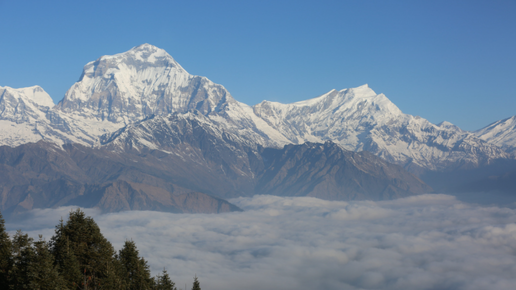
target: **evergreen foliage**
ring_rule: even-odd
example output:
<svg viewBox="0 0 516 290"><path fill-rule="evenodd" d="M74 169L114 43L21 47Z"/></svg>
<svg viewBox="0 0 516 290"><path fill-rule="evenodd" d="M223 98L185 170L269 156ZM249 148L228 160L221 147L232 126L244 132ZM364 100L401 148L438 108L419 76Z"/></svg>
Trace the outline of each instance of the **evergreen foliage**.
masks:
<svg viewBox="0 0 516 290"><path fill-rule="evenodd" d="M152 280L150 275L150 271L146 261L143 258L139 257L139 253L134 242L132 241L126 241L123 247L119 252L118 259L121 265L122 275L126 289L134 290L141 289L151 289L152 285Z"/></svg>
<svg viewBox="0 0 516 290"><path fill-rule="evenodd" d="M10 289L30 289L31 283L30 279L31 275L31 262L34 258L34 252L32 248L33 239L24 234L19 230L13 237L12 242L12 246L13 266L9 274Z"/></svg>
<svg viewBox="0 0 516 290"><path fill-rule="evenodd" d="M53 237L51 241L52 245L51 250L54 257L54 263L59 267L60 273L66 282L66 287L70 289L75 289L82 285L83 279L83 274L81 273L79 261L77 259L73 250L70 245L70 240L63 234L64 228L63 220L61 219L59 224L56 227L55 235Z"/></svg>
<svg viewBox="0 0 516 290"><path fill-rule="evenodd" d="M166 270L164 269L162 273L162 275L158 275L155 279L155 288L153 289L160 290L177 290L176 286L175 288L175 283L171 281L169 276Z"/></svg>
<svg viewBox="0 0 516 290"><path fill-rule="evenodd" d="M71 282L77 284L77 289L81 289L84 286L95 288L103 288L116 289L116 273L113 266L115 262L114 256L115 252L110 242L101 234L100 229L91 217L86 217L84 212L79 209L70 213L68 221L64 224L61 222L56 228L56 232L52 239L52 251L61 270L66 266L72 267L65 275L71 279ZM77 270L82 274L82 281L78 281ZM66 259L71 251L76 258L70 257ZM65 273L61 272L62 276Z"/></svg>
<svg viewBox="0 0 516 290"><path fill-rule="evenodd" d="M98 226L91 217L87 217L81 210L71 211L67 222L60 221L50 242L46 242L40 234L38 242L18 230L11 240L5 229L5 222L0 213L0 289L43 290L115 289L126 290L178 290L166 271L152 279L149 268L144 258L140 257L136 245L133 241L126 241L122 249L116 254L110 242L103 237ZM193 289L200 289L199 282L195 276Z"/></svg>
<svg viewBox="0 0 516 290"><path fill-rule="evenodd" d="M56 266L54 266L54 259L49 249L48 243L43 240L40 234L39 240L33 244L33 258L30 262L30 276L31 274L30 285L31 289L49 290L68 289L65 285L64 279L60 276Z"/></svg>
<svg viewBox="0 0 516 290"><path fill-rule="evenodd" d="M12 258L11 245L12 247L11 241L7 232L5 228L5 221L0 213L0 289L8 289L9 281L9 273L11 270L13 262Z"/></svg>
<svg viewBox="0 0 516 290"><path fill-rule="evenodd" d="M200 286L200 282L198 280L197 276L194 276L194 280L192 290L201 290Z"/></svg>

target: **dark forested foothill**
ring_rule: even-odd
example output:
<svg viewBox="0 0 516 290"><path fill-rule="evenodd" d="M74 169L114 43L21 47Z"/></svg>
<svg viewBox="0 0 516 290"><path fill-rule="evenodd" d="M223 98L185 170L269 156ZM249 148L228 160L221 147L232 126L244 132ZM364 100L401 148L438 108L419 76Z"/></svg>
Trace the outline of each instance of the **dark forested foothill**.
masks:
<svg viewBox="0 0 516 290"><path fill-rule="evenodd" d="M130 290L134 289L165 290L177 290L165 269L160 275L152 277L147 263L144 258L140 256L134 241L126 241L122 249L117 253L109 241L102 235L98 226L92 218L85 215L81 210L71 211L67 222L61 220L56 227L55 234L48 243L40 236L37 242L19 230L11 239L6 231L4 219L0 213L0 289L78 290L83 289L117 289ZM195 276L195 282L199 283Z"/></svg>

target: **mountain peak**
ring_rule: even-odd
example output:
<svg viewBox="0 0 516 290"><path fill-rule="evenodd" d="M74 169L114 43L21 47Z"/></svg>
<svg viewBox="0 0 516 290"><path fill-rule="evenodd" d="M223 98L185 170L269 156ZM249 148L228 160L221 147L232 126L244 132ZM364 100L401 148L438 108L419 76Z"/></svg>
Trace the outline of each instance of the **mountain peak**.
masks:
<svg viewBox="0 0 516 290"><path fill-rule="evenodd" d="M23 99L28 100L40 106L45 106L50 108L54 106L54 103L51 97L41 87L36 85L36 86L27 87L23 88L17 88L19 89L8 87L9 86L3 87L0 86L0 92L8 92L14 97L18 99Z"/></svg>
<svg viewBox="0 0 516 290"><path fill-rule="evenodd" d="M90 62L84 67L85 73L89 72L92 68L95 69L100 65L102 67L109 66L107 67L119 68L124 65L130 67L134 67L138 70L151 66L154 67L174 67L183 71L184 70L165 50L146 43L135 47L125 52L112 55L106 55L102 56L95 61Z"/></svg>
<svg viewBox="0 0 516 290"><path fill-rule="evenodd" d="M166 114L174 112L184 112L195 109L205 114L223 109L225 104L232 99L228 92L220 85L214 84L206 78L191 75L185 70L164 50L146 43L119 54L103 56L85 65L81 78L69 89L64 98L58 105L58 109L65 112L73 112L89 119L106 120L115 123L130 123L154 114Z"/></svg>
<svg viewBox="0 0 516 290"><path fill-rule="evenodd" d="M144 44L139 45L131 49L132 50L156 50L161 49L157 47L148 43L144 43Z"/></svg>
<svg viewBox="0 0 516 290"><path fill-rule="evenodd" d="M462 132L462 129L461 129L457 126L447 121L443 121L435 125L438 125L436 126L446 129L450 129L455 130L459 132Z"/></svg>
<svg viewBox="0 0 516 290"><path fill-rule="evenodd" d="M165 58L166 59L173 60L173 59L165 50L152 45L147 43L137 46L126 52L120 55L133 55L136 60L147 62L156 62L156 60ZM174 61L174 64L178 64Z"/></svg>
<svg viewBox="0 0 516 290"><path fill-rule="evenodd" d="M357 97L372 97L377 95L375 91L368 86L368 84L366 84L353 88L349 88L340 90L339 92L344 93L352 93Z"/></svg>

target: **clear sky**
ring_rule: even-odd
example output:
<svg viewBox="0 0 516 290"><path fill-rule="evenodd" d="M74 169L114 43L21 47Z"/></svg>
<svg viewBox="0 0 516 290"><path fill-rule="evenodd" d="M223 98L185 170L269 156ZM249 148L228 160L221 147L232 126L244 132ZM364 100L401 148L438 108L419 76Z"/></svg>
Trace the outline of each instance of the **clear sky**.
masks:
<svg viewBox="0 0 516 290"><path fill-rule="evenodd" d="M494 121L516 115L516 0L464 1L242 1L144 1L51 1L0 0L0 86L21 87L40 85L58 102L72 84L78 80L86 63L101 56L123 52L143 43L150 43L166 50L191 74L201 75L225 86L237 100L252 105L264 100L288 103L316 97L332 89L343 89L367 84L378 93L383 93L405 113L421 116L434 123L447 120L467 130L479 129Z"/></svg>

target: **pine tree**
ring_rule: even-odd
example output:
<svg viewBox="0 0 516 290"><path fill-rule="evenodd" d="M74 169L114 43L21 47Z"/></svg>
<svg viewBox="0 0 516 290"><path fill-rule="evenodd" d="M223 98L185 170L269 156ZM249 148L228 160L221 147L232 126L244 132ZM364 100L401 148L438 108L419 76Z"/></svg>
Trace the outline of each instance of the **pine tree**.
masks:
<svg viewBox="0 0 516 290"><path fill-rule="evenodd" d="M71 246L70 241L67 236L63 234L64 226L62 218L59 223L56 227L56 235L52 238L51 243L51 250L54 257L54 262L58 267L60 274L63 278L65 282L66 288L74 289L81 285L83 276L80 270L80 266Z"/></svg>
<svg viewBox="0 0 516 290"><path fill-rule="evenodd" d="M118 280L115 262L115 252L110 242L102 235L98 226L91 217L86 217L85 213L78 209L75 211L70 212L68 221L64 224L61 222L56 228L55 234L51 240L51 250L55 257L61 273L65 278L68 285L76 285L76 289L83 289L86 287L90 289L118 289L120 285L116 283ZM77 266L79 270L80 275L78 277Z"/></svg>
<svg viewBox="0 0 516 290"><path fill-rule="evenodd" d="M197 276L194 276L194 280L192 290L201 290L199 281L198 280Z"/></svg>
<svg viewBox="0 0 516 290"><path fill-rule="evenodd" d="M10 289L18 289L22 290L27 289L31 289L31 278L32 274L30 268L32 262L35 258L35 254L32 247L33 239L24 234L20 230L13 236L12 243L13 265L9 274L10 278Z"/></svg>
<svg viewBox="0 0 516 290"><path fill-rule="evenodd" d="M33 289L46 290L53 290L68 289L65 285L64 281L57 270L56 266L54 266L54 259L48 248L48 243L43 240L40 234L39 240L33 244L33 251L34 255L28 266L29 267L28 271L30 276L29 286Z"/></svg>
<svg viewBox="0 0 516 290"><path fill-rule="evenodd" d="M67 289L62 278L54 265L54 259L48 248L48 244L40 237L39 241L35 242L27 235L19 231L14 235L12 244L13 254L13 266L10 272L10 289L52 290Z"/></svg>
<svg viewBox="0 0 516 290"><path fill-rule="evenodd" d="M8 289L9 281L9 272L11 271L13 263L12 258L11 248L12 244L8 234L5 228L5 221L0 212L0 289Z"/></svg>
<svg viewBox="0 0 516 290"><path fill-rule="evenodd" d="M127 289L151 289L152 285L152 280L150 276L150 271L146 261L141 257L139 257L139 253L134 242L132 241L126 241L122 249L119 251L118 258L120 265L121 265L122 273Z"/></svg>
<svg viewBox="0 0 516 290"><path fill-rule="evenodd" d="M162 275L158 275L156 278L156 284L154 289L159 290L177 290L177 289L174 282L172 282L166 270L164 269L162 273Z"/></svg>

